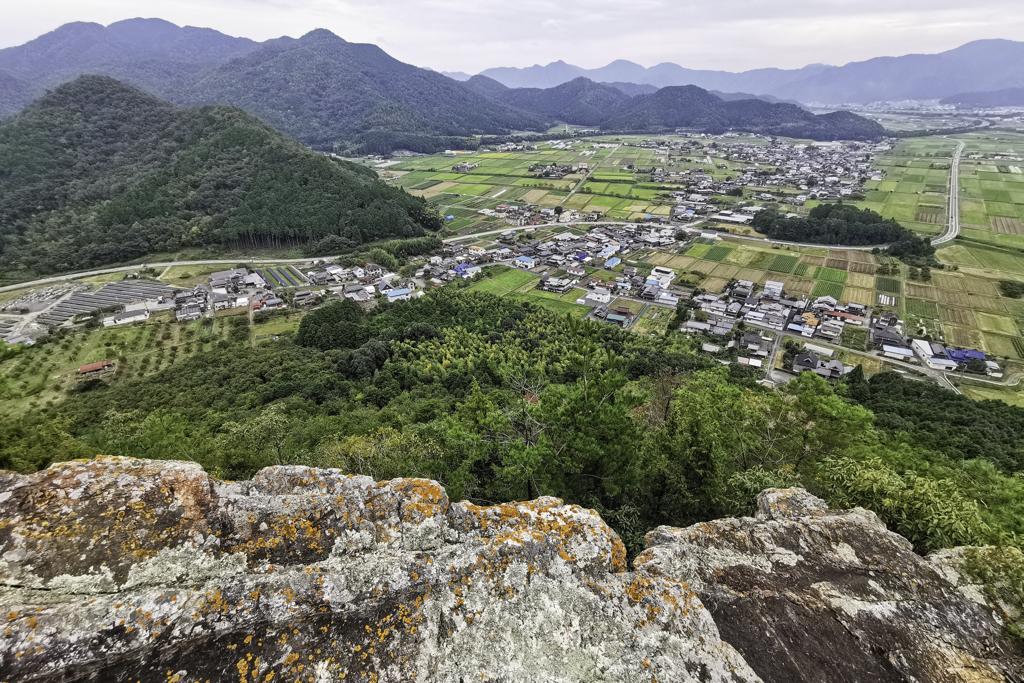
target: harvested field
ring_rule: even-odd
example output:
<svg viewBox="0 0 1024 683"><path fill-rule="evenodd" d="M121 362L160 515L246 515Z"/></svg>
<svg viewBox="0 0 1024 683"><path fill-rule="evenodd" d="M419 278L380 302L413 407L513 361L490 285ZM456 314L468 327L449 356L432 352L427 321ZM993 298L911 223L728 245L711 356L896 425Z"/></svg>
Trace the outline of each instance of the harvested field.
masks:
<svg viewBox="0 0 1024 683"><path fill-rule="evenodd" d="M738 271L735 277L740 280L748 280L752 282L759 283L763 282L763 280L768 279L765 271L749 268L743 268Z"/></svg>
<svg viewBox="0 0 1024 683"><path fill-rule="evenodd" d="M848 270L849 262L845 260L839 259L829 258L826 262L826 267L834 269L843 270Z"/></svg>
<svg viewBox="0 0 1024 683"><path fill-rule="evenodd" d="M875 265L875 258L870 252L857 250L847 250L842 257L852 262Z"/></svg>
<svg viewBox="0 0 1024 683"><path fill-rule="evenodd" d="M946 222L944 213L917 212L914 219L916 222L937 225L944 225Z"/></svg>
<svg viewBox="0 0 1024 683"><path fill-rule="evenodd" d="M1017 235L1019 236L1024 235L1024 224L1020 219L1001 216L992 216L990 219L993 231L999 234Z"/></svg>
<svg viewBox="0 0 1024 683"><path fill-rule="evenodd" d="M843 290L842 301L850 303L858 303L867 306L873 305L874 301L874 289L865 289L848 286Z"/></svg>
<svg viewBox="0 0 1024 683"><path fill-rule="evenodd" d="M741 269L739 266L721 263L714 267L709 273L714 276L728 279L732 278L736 278ZM737 278L741 280L745 278Z"/></svg>
<svg viewBox="0 0 1024 683"><path fill-rule="evenodd" d="M984 331L1011 336L1019 333L1018 327L1013 319L1003 316L980 312L975 315L978 322L978 327Z"/></svg>
<svg viewBox="0 0 1024 683"><path fill-rule="evenodd" d="M982 340L982 336L981 332L966 328L945 324L941 326L945 336L947 345L951 345L968 348L978 348L981 344Z"/></svg>
<svg viewBox="0 0 1024 683"><path fill-rule="evenodd" d="M1003 356L1011 358L1024 358L1024 341L1020 337L1010 336L1006 336L990 333L984 333L983 336L985 343L986 351L991 355Z"/></svg>
<svg viewBox="0 0 1024 683"><path fill-rule="evenodd" d="M906 292L909 297L931 299L935 300L937 295L935 288L930 286L907 282L906 285ZM967 303L960 304L955 301L946 301L943 303L950 303L954 305L962 305L967 306Z"/></svg>
<svg viewBox="0 0 1024 683"><path fill-rule="evenodd" d="M944 306L939 307L940 315L940 319L945 322L966 327L976 327L976 321L973 312L967 309Z"/></svg>
<svg viewBox="0 0 1024 683"><path fill-rule="evenodd" d="M815 281L811 280L794 277L787 277L784 281L784 288L787 293L810 294L815 285Z"/></svg>
<svg viewBox="0 0 1024 683"><path fill-rule="evenodd" d="M906 299L905 302L906 313L924 318L935 319L939 317L939 312L937 304L935 302L916 299Z"/></svg>
<svg viewBox="0 0 1024 683"><path fill-rule="evenodd" d="M960 291L964 289L964 277L941 272L937 272L933 271L932 276L932 281L937 288L955 291Z"/></svg>
<svg viewBox="0 0 1024 683"><path fill-rule="evenodd" d="M523 202L536 204L540 202L540 200L544 198L547 193L547 190L539 189L537 190L532 190L523 195L522 200Z"/></svg>
<svg viewBox="0 0 1024 683"><path fill-rule="evenodd" d="M1004 314L1008 312L1004 304L1004 300L999 298L977 295L970 296L971 308L984 310Z"/></svg>
<svg viewBox="0 0 1024 683"><path fill-rule="evenodd" d="M825 257L815 256L803 256L800 261L810 266L825 266Z"/></svg>
<svg viewBox="0 0 1024 683"><path fill-rule="evenodd" d="M702 283L701 287L708 292L718 293L722 291L729 281L725 278L713 277L709 277Z"/></svg>
<svg viewBox="0 0 1024 683"><path fill-rule="evenodd" d="M850 271L852 272L873 275L875 271L875 265L872 263L850 262Z"/></svg>
<svg viewBox="0 0 1024 683"><path fill-rule="evenodd" d="M646 261L654 265L658 265L678 270L687 270L693 265L696 259L690 257L662 252L656 252L648 257Z"/></svg>
<svg viewBox="0 0 1024 683"><path fill-rule="evenodd" d="M865 274L851 272L847 280L847 284L852 287L874 289L875 287L875 279L873 276Z"/></svg>
<svg viewBox="0 0 1024 683"><path fill-rule="evenodd" d="M997 285L993 282L988 280L977 278L972 278L968 277L963 279L963 288L967 291L973 294L994 297L998 297L999 293Z"/></svg>

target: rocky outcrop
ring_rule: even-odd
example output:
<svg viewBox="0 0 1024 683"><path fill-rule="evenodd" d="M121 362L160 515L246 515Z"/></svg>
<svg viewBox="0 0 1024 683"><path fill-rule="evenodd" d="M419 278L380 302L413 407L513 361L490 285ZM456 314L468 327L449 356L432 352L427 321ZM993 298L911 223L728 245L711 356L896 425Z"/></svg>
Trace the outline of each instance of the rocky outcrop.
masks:
<svg viewBox="0 0 1024 683"><path fill-rule="evenodd" d="M0 681L155 681L166 682L367 681L757 681L757 676L720 634L696 595L682 581L626 573L623 543L596 513L551 498L487 508L449 501L443 488L426 479L379 482L334 471L282 466L261 471L251 482L229 483L212 480L195 464L112 459L60 464L31 476L6 475L0 483L0 552L3 581L0 609L7 624L0 649Z"/></svg>
<svg viewBox="0 0 1024 683"><path fill-rule="evenodd" d="M914 554L910 541L887 530L874 513L860 508L848 511L830 511L823 501L799 489L762 491L757 518L720 520L682 529L662 527L648 533L648 549L634 562L639 573L682 581L693 587L719 627L723 639L737 649L765 681L783 683L904 682L1023 681L1024 663L1002 636L1003 622L978 590L969 595L953 581L965 581L950 562L940 574L933 562Z"/></svg>
<svg viewBox="0 0 1024 683"><path fill-rule="evenodd" d="M159 681L163 683L303 681L730 681L1012 681L1020 663L1000 634L1000 623L989 607L952 584L952 564L938 572L866 510L835 512L799 490L765 492L757 519L725 520L682 529L659 528L648 536L649 548L628 572L622 542L597 514L552 498L488 507L450 502L444 489L432 481L404 479L382 482L334 471L282 466L263 470L250 482L217 482L193 464L104 458L59 464L34 475L0 474L0 615L5 621L0 650L0 681Z"/></svg>

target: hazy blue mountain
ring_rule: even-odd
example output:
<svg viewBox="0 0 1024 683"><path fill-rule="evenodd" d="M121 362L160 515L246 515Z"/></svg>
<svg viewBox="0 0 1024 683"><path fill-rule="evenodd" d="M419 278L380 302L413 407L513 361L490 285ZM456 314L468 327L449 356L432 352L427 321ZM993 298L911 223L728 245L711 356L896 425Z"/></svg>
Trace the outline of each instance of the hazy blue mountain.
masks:
<svg viewBox="0 0 1024 683"><path fill-rule="evenodd" d="M939 103L975 107L1007 107L1024 106L1024 88L1010 88L996 91L962 93L944 98Z"/></svg>
<svg viewBox="0 0 1024 683"><path fill-rule="evenodd" d="M19 111L33 99L34 89L30 84L16 77L5 71L0 70L0 119Z"/></svg>
<svg viewBox="0 0 1024 683"><path fill-rule="evenodd" d="M882 57L841 66L811 65L798 70L759 69L737 73L688 69L673 63L665 63L646 68L631 62L619 60L599 69L583 69L560 61L544 66L488 69L481 73L510 87L551 87L582 76L600 82L622 82L661 87L692 84L705 89L733 93L762 93L785 100L834 103L905 99L937 99L964 92L992 91L1024 86L1024 42L1001 40L980 40L939 54Z"/></svg>
<svg viewBox="0 0 1024 683"><path fill-rule="evenodd" d="M259 44L249 39L232 37L210 29L178 26L160 19L129 19L105 27L99 24L79 22L67 24L23 45L0 50L0 69L30 84L33 95L40 95L48 89L86 73L107 75L165 97L174 97L189 79L201 72L234 57L257 48ZM18 110L0 110L1 116Z"/></svg>
<svg viewBox="0 0 1024 683"><path fill-rule="evenodd" d="M470 80L471 75L463 72L454 72L440 71L441 74L458 81L463 82Z"/></svg>
<svg viewBox="0 0 1024 683"><path fill-rule="evenodd" d="M485 76L479 75L475 75L465 81L465 86L481 94L492 96L510 90L508 87L495 80Z"/></svg>
<svg viewBox="0 0 1024 683"><path fill-rule="evenodd" d="M506 88L496 81L483 76L476 76L466 82L468 86L498 102L540 116L575 125L596 126L623 109L630 100L629 96L610 86L597 83L582 77L548 89L532 88Z"/></svg>
<svg viewBox="0 0 1024 683"><path fill-rule="evenodd" d="M908 55L900 57L882 57L830 68L816 75L793 82L781 87L763 89L779 97L796 99L803 102L864 102L905 99L938 99L964 92L991 91L1024 86L1024 43L1006 40L979 40L943 53L928 55Z"/></svg>
<svg viewBox="0 0 1024 683"><path fill-rule="evenodd" d="M848 112L815 115L793 104L771 103L756 99L726 101L696 86L668 86L650 95L642 95L632 98L624 109L603 122L602 129L622 131L670 131L681 128L711 133L721 133L732 130L823 140L848 139L868 140L882 138L886 130L876 122Z"/></svg>
<svg viewBox="0 0 1024 683"><path fill-rule="evenodd" d="M569 124L600 127L605 130L647 132L665 132L680 128L716 133L734 130L825 140L844 139L879 139L886 133L879 123L847 112L816 116L796 104L766 101L762 99L727 93L727 99L695 86L671 86L631 97L617 88L581 77L551 88L507 88L491 78L478 75L466 82L466 86L486 97L516 109Z"/></svg>
<svg viewBox="0 0 1024 683"><path fill-rule="evenodd" d="M658 90L659 87L648 84L641 84L625 82L605 82L601 84L615 88L630 97L634 97L638 95L648 94L652 94Z"/></svg>
<svg viewBox="0 0 1024 683"><path fill-rule="evenodd" d="M828 67L820 65L812 65L799 70L761 69L737 74L723 71L692 70L670 63L663 63L649 68L624 60L618 60L604 67L593 69L585 69L559 61L543 66L537 65L525 68L497 68L485 70L480 74L494 79L510 87L552 87L582 76L601 83L627 83L660 87L692 84L702 88L726 91L745 91L770 92L775 86L815 74Z"/></svg>

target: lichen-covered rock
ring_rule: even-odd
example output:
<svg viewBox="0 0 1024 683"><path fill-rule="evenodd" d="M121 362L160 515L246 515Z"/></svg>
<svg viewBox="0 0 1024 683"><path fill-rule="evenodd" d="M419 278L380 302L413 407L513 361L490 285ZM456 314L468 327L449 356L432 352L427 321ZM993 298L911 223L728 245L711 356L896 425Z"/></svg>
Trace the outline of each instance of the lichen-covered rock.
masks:
<svg viewBox="0 0 1024 683"><path fill-rule="evenodd" d="M677 580L692 586L713 617L723 637L765 681L782 683L903 682L931 683L1024 681L1024 663L1003 636L1000 623L988 606L967 598L954 584L957 568L948 561L942 574L913 551L909 541L887 530L877 516L867 510L829 511L824 502L799 489L765 491L760 495L757 518L719 520L682 529L661 527L647 535L648 548L634 563L639 573Z"/></svg>
<svg viewBox="0 0 1024 683"><path fill-rule="evenodd" d="M722 638L710 614L687 583L669 577L626 572L623 544L597 514L552 498L492 507L450 502L437 482L409 479L380 482L331 470L285 467L266 468L250 482L216 482L193 464L105 458L94 461L63 463L29 476L0 475L0 614L5 621L0 648L0 681L159 681L163 683L374 680L379 681L758 681L757 675Z"/></svg>

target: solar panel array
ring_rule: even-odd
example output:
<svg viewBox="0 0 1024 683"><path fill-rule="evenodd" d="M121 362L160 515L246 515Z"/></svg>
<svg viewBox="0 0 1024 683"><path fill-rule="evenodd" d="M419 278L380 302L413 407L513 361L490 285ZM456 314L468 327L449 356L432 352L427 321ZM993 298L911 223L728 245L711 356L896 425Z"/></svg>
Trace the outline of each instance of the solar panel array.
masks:
<svg viewBox="0 0 1024 683"><path fill-rule="evenodd" d="M37 322L44 325L59 325L78 315L91 313L105 308L155 299L161 296L173 294L175 289L163 283L144 280L125 280L104 285L94 292L79 292L64 300L37 318Z"/></svg>

